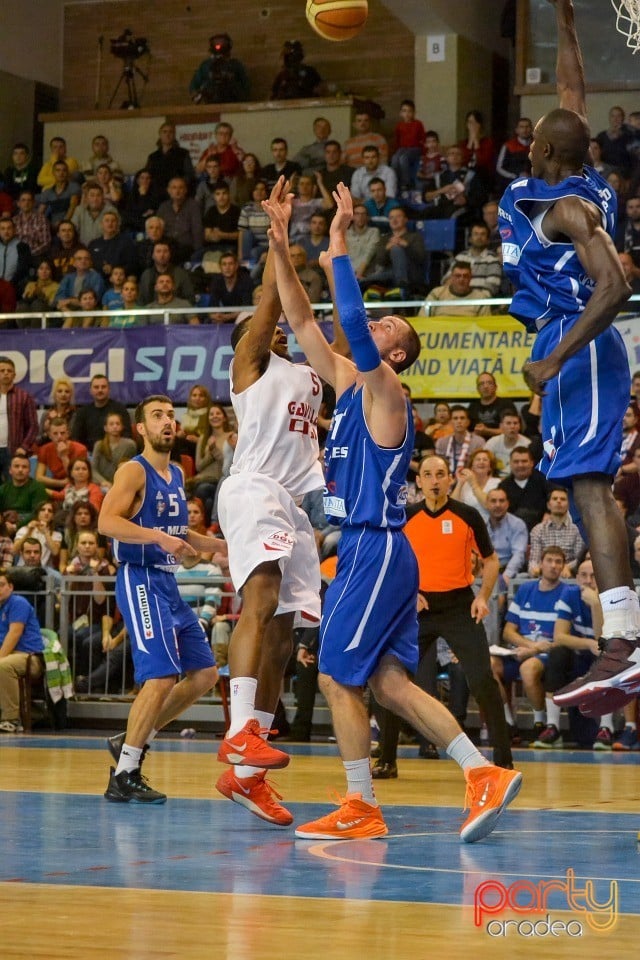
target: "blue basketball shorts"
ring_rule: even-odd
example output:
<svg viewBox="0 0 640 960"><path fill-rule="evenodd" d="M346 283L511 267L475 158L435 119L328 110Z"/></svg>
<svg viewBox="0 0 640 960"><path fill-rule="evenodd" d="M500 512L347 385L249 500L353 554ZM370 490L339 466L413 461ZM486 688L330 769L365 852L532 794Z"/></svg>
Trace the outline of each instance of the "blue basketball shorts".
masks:
<svg viewBox="0 0 640 960"><path fill-rule="evenodd" d="M345 685L362 686L375 671L384 655L392 654L413 674L418 663L418 630L416 606L418 586L418 567L415 555L403 532L368 528L352 528L345 526L339 544L336 576L326 592L320 634L319 670Z"/></svg>
<svg viewBox="0 0 640 960"><path fill-rule="evenodd" d="M628 358L621 336L613 326L609 328L567 360L557 377L546 384L542 407L542 434L544 453L538 468L551 480L567 486L573 478L588 474L599 473L614 476L621 462L622 419L630 397L630 378ZM549 355L578 319L564 317L547 324L537 336L532 353L532 360L539 360Z"/></svg>
<svg viewBox="0 0 640 960"><path fill-rule="evenodd" d="M128 632L134 667L134 674L137 684L147 680L176 675L214 666L215 661L204 631L191 607L180 597L174 573L154 568L124 563L118 568L116 580L116 600Z"/></svg>

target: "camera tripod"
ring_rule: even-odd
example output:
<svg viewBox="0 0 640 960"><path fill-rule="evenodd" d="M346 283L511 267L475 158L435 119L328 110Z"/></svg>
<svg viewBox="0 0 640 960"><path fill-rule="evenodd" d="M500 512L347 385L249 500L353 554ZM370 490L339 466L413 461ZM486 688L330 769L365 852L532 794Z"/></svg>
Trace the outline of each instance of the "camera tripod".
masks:
<svg viewBox="0 0 640 960"><path fill-rule="evenodd" d="M121 105L121 109L134 109L140 107L136 86L136 73L140 76L144 84L148 83L149 77L140 68L136 66L133 59L126 59L120 77L109 102L108 107L110 110L122 84L126 83L127 99Z"/></svg>

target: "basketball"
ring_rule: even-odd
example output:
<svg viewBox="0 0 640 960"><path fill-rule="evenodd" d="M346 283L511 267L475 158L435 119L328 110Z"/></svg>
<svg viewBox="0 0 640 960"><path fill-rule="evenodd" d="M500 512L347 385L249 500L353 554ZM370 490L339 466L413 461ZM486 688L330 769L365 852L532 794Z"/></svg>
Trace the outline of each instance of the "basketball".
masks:
<svg viewBox="0 0 640 960"><path fill-rule="evenodd" d="M307 0L306 11L306 16L313 29L323 38L333 41L343 41L351 39L357 35L365 24L368 14L368 5L367 0Z"/></svg>

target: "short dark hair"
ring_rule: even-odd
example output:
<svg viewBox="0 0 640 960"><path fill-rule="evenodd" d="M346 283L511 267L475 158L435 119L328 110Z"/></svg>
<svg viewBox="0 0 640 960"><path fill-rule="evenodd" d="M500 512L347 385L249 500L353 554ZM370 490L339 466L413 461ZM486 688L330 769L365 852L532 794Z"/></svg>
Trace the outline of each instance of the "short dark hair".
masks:
<svg viewBox="0 0 640 960"><path fill-rule="evenodd" d="M467 407L461 404L455 404L450 407L450 412L452 415L456 412L462 411L470 418L469 411Z"/></svg>
<svg viewBox="0 0 640 960"><path fill-rule="evenodd" d="M325 142L325 149L330 146L337 147L342 150L341 145L338 140L332 139L330 139Z"/></svg>
<svg viewBox="0 0 640 960"><path fill-rule="evenodd" d="M279 136L273 138L270 145L272 146L279 143L283 143L288 149L288 144L285 138Z"/></svg>
<svg viewBox="0 0 640 960"><path fill-rule="evenodd" d="M515 454L526 454L532 462L535 459L531 450L529 446L519 445L514 447L510 454L510 458Z"/></svg>
<svg viewBox="0 0 640 960"><path fill-rule="evenodd" d="M515 406L505 406L500 412L500 422L506 417L517 417L520 421L520 416Z"/></svg>
<svg viewBox="0 0 640 960"><path fill-rule="evenodd" d="M366 144L362 149L362 156L367 152L375 152L378 156L380 153L378 147L374 144Z"/></svg>
<svg viewBox="0 0 640 960"><path fill-rule="evenodd" d="M410 107L415 110L415 104L413 100L409 99L405 99L401 101L401 107L405 106L406 105Z"/></svg>
<svg viewBox="0 0 640 960"><path fill-rule="evenodd" d="M556 545L549 545L543 549L541 556L541 561L547 555L553 555L562 557L564 563L568 562L567 561L567 557L565 552L560 546Z"/></svg>
<svg viewBox="0 0 640 960"><path fill-rule="evenodd" d="M144 422L144 413L146 406L152 403L164 403L173 405L173 401L167 395L155 394L147 397L140 401L136 407L134 413L134 421L136 424Z"/></svg>
<svg viewBox="0 0 640 960"><path fill-rule="evenodd" d="M33 545L37 545L41 552L42 550L42 545L40 541L34 537L28 536L23 539L20 550L22 551L25 544Z"/></svg>
<svg viewBox="0 0 640 960"><path fill-rule="evenodd" d="M3 355L1 356L0 357L0 364L4 363L10 365L15 371L15 363L10 357Z"/></svg>

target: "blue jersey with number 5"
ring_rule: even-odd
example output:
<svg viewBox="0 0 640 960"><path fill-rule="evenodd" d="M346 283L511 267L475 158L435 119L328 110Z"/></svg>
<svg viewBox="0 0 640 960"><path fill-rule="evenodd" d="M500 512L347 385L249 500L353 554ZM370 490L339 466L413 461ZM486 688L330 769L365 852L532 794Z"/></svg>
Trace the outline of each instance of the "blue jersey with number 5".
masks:
<svg viewBox="0 0 640 960"><path fill-rule="evenodd" d="M552 241L545 234L544 217L558 200L573 197L587 201L599 209L603 229L613 237L616 222L617 202L615 194L604 179L591 167L585 166L582 175L571 176L554 186L535 178L521 178L509 185L500 202L499 223L505 272L516 289L510 312L532 332L540 331L551 320L577 316L583 311L594 290L594 282L584 269L569 238Z"/></svg>
<svg viewBox="0 0 640 960"><path fill-rule="evenodd" d="M170 481L165 480L149 463L141 454L131 459L142 465L145 471L146 479L142 502L135 515L130 518L131 522L145 528L152 528L186 540L188 529L188 513L182 472L178 466L173 463L169 463ZM113 544L114 557L120 562L144 566L177 567L179 562L174 556L163 551L156 544L134 544L121 542L114 539Z"/></svg>

